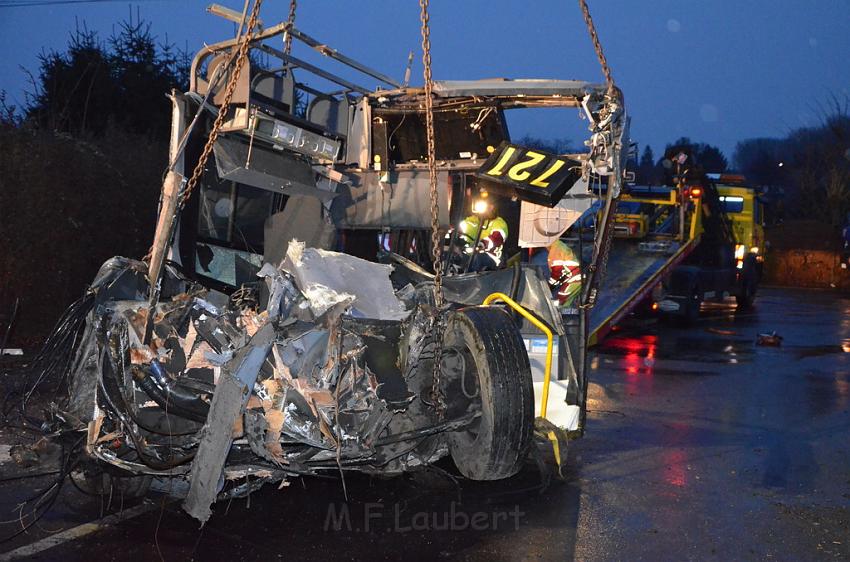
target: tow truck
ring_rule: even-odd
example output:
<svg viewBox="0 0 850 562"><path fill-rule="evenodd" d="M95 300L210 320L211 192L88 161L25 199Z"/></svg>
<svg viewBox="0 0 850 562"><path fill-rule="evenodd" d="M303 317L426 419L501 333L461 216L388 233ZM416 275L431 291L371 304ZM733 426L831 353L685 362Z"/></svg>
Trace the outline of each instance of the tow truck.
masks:
<svg viewBox="0 0 850 562"><path fill-rule="evenodd" d="M761 221L764 204L742 176L689 174L682 170L676 186L628 186L618 202L607 272L602 284L601 297L590 318L590 345L596 344L622 319L645 303L663 317L675 318L686 324L696 321L703 301L734 296L740 308L751 307L759 283L764 252L764 236ZM574 227L572 234L575 245L578 236Z"/></svg>
<svg viewBox="0 0 850 562"><path fill-rule="evenodd" d="M736 268L742 271L747 263L754 268L755 280L761 280L765 253L764 212L765 203L756 190L748 185L745 176L733 174L707 174L708 178L713 181L717 189L722 208L731 224L736 243L735 250ZM753 295L745 295L741 302L746 305L750 305Z"/></svg>

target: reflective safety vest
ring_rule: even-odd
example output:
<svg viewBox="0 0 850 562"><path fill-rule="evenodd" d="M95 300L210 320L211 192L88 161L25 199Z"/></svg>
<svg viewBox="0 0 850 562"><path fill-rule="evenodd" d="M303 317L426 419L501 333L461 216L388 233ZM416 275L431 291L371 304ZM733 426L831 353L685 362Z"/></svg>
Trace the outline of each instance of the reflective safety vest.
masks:
<svg viewBox="0 0 850 562"><path fill-rule="evenodd" d="M557 289L557 295L560 306L569 307L580 291L582 278L579 261L571 248L558 239L549 247L548 260L550 272L549 284Z"/></svg>
<svg viewBox="0 0 850 562"><path fill-rule="evenodd" d="M464 251L468 254L474 253L476 238L483 247L484 252L490 256L498 266L501 262L503 245L508 235L508 226L505 220L500 217L496 217L492 219L484 219L483 226L479 236L481 221L477 215L470 215L459 224L459 238L465 245Z"/></svg>

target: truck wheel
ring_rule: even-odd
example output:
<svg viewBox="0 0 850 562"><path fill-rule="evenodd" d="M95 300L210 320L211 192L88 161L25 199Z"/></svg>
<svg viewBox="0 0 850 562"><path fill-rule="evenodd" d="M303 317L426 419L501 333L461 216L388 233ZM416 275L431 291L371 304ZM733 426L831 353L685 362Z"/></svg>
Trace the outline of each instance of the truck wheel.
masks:
<svg viewBox="0 0 850 562"><path fill-rule="evenodd" d="M757 263L754 256L750 255L745 258L741 272L740 284L736 298L737 305L739 309L749 309L752 305L756 294L758 283L758 278Z"/></svg>
<svg viewBox="0 0 850 562"><path fill-rule="evenodd" d="M669 280L669 296L675 296L675 300L679 303L679 309L671 315L680 326L685 327L689 326L698 320L703 294L700 288L699 269L692 266L679 266L674 269Z"/></svg>
<svg viewBox="0 0 850 562"><path fill-rule="evenodd" d="M495 480L510 477L521 469L532 443L533 431L534 401L532 379L529 361L522 339L510 315L501 309L489 307L471 307L460 310L449 317L444 335L444 349L462 364L460 377L452 377L446 397L461 396L466 409L481 412L468 426L449 434L448 441L451 455L458 469L465 477L475 480Z"/></svg>
<svg viewBox="0 0 850 562"><path fill-rule="evenodd" d="M702 301L702 293L698 286L694 285L689 292L689 295L684 313L682 318L685 324L689 326L695 323L699 318Z"/></svg>

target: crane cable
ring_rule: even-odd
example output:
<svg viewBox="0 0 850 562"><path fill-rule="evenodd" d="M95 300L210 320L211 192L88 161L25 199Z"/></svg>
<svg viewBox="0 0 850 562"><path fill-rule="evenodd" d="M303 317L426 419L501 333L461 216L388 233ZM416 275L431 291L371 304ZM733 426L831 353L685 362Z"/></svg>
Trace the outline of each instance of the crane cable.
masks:
<svg viewBox="0 0 850 562"><path fill-rule="evenodd" d="M286 32L284 42L284 51L287 56L291 53L292 37L291 31L294 26L296 14L297 4L297 0L291 0L290 3L289 12L287 22L289 26Z"/></svg>
<svg viewBox="0 0 850 562"><path fill-rule="evenodd" d="M592 308L596 303L598 292L597 288L607 268L607 264L614 232L610 212L613 205L614 190L609 186L605 208L603 216L606 217L600 242L594 246L594 254L587 270L591 280L584 292L583 301L578 308L587 309ZM606 58L587 4L586 0L578 0L579 5L599 63L606 82L607 89L606 97L609 104L621 98L621 93L615 84L611 70ZM615 166L615 173L620 174L619 166Z"/></svg>
<svg viewBox="0 0 850 562"><path fill-rule="evenodd" d="M587 4L586 0L578 0L586 26L588 30L592 43L606 81L609 95L613 95L616 87L615 86L612 73L605 56L592 18Z"/></svg>
<svg viewBox="0 0 850 562"><path fill-rule="evenodd" d="M230 77L226 87L224 97L204 148L180 199L180 204L184 205L191 195L204 171L207 162L222 126L227 116L227 108L230 104L236 88L240 74L246 60L253 33L258 21L260 8L263 0L255 0L243 39L239 46L238 54Z"/></svg>
<svg viewBox="0 0 850 562"><path fill-rule="evenodd" d="M423 65L427 150L427 160L429 175L430 209L431 217L431 239L434 276L434 306L432 312L431 334L434 346L433 379L430 398L440 420L444 416L446 407L440 383L442 367L442 319L441 314L444 303L442 287L442 249L439 228L439 196L437 182L433 104L433 86L431 66L431 48L430 35L429 0L419 0L420 7L422 59Z"/></svg>

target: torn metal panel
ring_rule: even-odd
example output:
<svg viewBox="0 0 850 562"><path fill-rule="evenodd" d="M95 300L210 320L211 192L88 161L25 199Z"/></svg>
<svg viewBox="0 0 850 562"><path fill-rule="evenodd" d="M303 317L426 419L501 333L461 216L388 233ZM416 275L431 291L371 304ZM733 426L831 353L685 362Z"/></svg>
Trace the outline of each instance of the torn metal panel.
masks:
<svg viewBox="0 0 850 562"><path fill-rule="evenodd" d="M148 287L146 278L147 268L143 262L121 257L113 257L106 261L100 268L91 285L92 289L96 291L99 303L111 300L140 300L144 298Z"/></svg>
<svg viewBox="0 0 850 562"><path fill-rule="evenodd" d="M227 455L233 439L233 427L243 410L263 363L268 355L274 335L274 330L271 324L266 324L236 356L233 360L226 365L218 382L209 413L192 467L190 479L191 486L183 507L192 516L202 522L206 522L212 512L210 507L218 494Z"/></svg>
<svg viewBox="0 0 850 562"><path fill-rule="evenodd" d="M399 170L387 173L372 171L350 173L351 185L339 185L340 196L335 199L331 207L332 217L338 228L392 228L431 229L430 214L429 177L427 170ZM442 226L448 226L449 222L448 202L450 198L449 179L449 171L442 170L437 172L437 184L441 190L439 204L439 221Z"/></svg>
<svg viewBox="0 0 850 562"><path fill-rule="evenodd" d="M317 189L314 173L309 161L281 151L274 151L256 144L252 146L247 142L222 136L218 138L214 146L215 161L219 178L223 180L230 180L262 189L288 195L296 194L315 197L323 201L329 201L335 197L334 193Z"/></svg>
<svg viewBox="0 0 850 562"><path fill-rule="evenodd" d="M521 202L520 225L518 237L518 245L522 248L531 248L548 247L573 225L590 207L594 200L583 192L587 191L586 180L581 180L585 189L577 188L573 190L579 195L568 194L553 208L525 201Z"/></svg>
<svg viewBox="0 0 850 562"><path fill-rule="evenodd" d="M512 285L514 272L511 268L495 271L457 275L443 278L444 292L447 300L470 305L478 305L489 295L495 292L509 292ZM560 335L565 334L560 314L552 304L551 291L535 267L526 266L521 268L521 273L515 300L527 309L532 310Z"/></svg>
<svg viewBox="0 0 850 562"><path fill-rule="evenodd" d="M265 312L270 320L275 320L280 317L288 318L294 306L303 298L288 276L284 276L280 270L266 262L256 276L266 279L266 287L269 295L265 302Z"/></svg>
<svg viewBox="0 0 850 562"><path fill-rule="evenodd" d="M443 278L443 290L446 301L468 305L478 305L489 295L495 292L510 294L515 274L515 269L503 269L499 270L448 276ZM552 303L551 291L536 267L523 265L520 270L516 293L514 300L526 308L533 311L560 335L565 334L560 314ZM404 258L392 253L391 258L397 266L397 271L393 271L393 277L423 283L433 278L430 274Z"/></svg>
<svg viewBox="0 0 850 562"><path fill-rule="evenodd" d="M382 320L400 320L408 316L409 312L405 310L396 296L389 278L392 268L387 265L373 263L350 255L311 248L304 249L302 244L291 243L282 268L293 276L298 286L308 299L315 314L320 316L334 306L352 304L351 315Z"/></svg>
<svg viewBox="0 0 850 562"><path fill-rule="evenodd" d="M289 242L294 239L302 240L307 247L313 247L323 249L331 249L336 238L336 230L324 211L322 202L318 198L300 195L291 195L287 201L283 211L274 214L266 220L264 227L264 260L269 263L279 265L285 257Z"/></svg>
<svg viewBox="0 0 850 562"><path fill-rule="evenodd" d="M278 368L286 371L288 378L308 376L324 364L330 338L329 330L322 329L313 329L293 337L282 343L276 343L274 347L274 353Z"/></svg>

